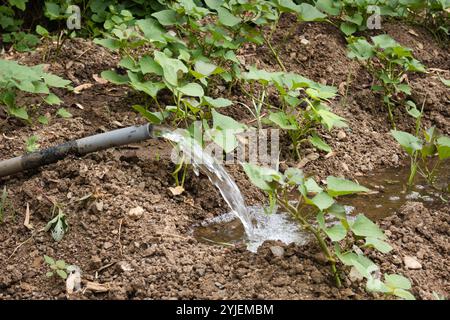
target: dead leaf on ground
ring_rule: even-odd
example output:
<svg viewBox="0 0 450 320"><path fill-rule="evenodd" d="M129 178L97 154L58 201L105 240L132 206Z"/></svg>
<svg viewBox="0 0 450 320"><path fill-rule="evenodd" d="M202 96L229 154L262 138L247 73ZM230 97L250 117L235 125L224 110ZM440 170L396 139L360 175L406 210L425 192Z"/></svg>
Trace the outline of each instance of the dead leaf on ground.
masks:
<svg viewBox="0 0 450 320"><path fill-rule="evenodd" d="M94 85L91 83L86 83L82 84L78 86L73 89L74 93L79 94L81 91L92 87Z"/></svg>
<svg viewBox="0 0 450 320"><path fill-rule="evenodd" d="M97 75L99 74L93 74L93 76L92 76L95 81L100 84L107 84L108 82L108 81L99 76Z"/></svg>
<svg viewBox="0 0 450 320"><path fill-rule="evenodd" d="M408 32L409 33L415 36L419 37L420 36L416 33L418 32L413 31L415 30L409 29Z"/></svg>
<svg viewBox="0 0 450 320"><path fill-rule="evenodd" d="M102 284L94 282L87 282L85 290L88 290L99 293L106 292L108 292L110 289L110 285L108 284Z"/></svg>
<svg viewBox="0 0 450 320"><path fill-rule="evenodd" d="M169 189L174 196L182 194L184 192L184 188L182 186L178 186L174 188L173 187L169 187Z"/></svg>
<svg viewBox="0 0 450 320"><path fill-rule="evenodd" d="M29 204L27 203L26 207L26 211L25 216L24 225L27 229L32 230L34 228L32 224L30 222L30 213Z"/></svg>

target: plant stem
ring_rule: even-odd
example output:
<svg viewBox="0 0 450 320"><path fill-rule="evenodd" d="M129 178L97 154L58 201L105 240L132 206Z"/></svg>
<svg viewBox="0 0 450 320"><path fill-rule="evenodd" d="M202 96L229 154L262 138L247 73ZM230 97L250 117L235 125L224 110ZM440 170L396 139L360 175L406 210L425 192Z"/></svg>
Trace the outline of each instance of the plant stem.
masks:
<svg viewBox="0 0 450 320"><path fill-rule="evenodd" d="M413 156L415 157L411 157L411 164L410 175L408 179L408 183L407 184L409 188L413 185L415 175L416 175L418 165L417 160L417 155Z"/></svg>
<svg viewBox="0 0 450 320"><path fill-rule="evenodd" d="M341 281L338 274L336 266L336 261L333 256L319 230L316 229L310 224L297 212L296 208L289 204L287 200L277 197L278 201L284 209L291 213L292 216L296 218L303 229L313 234L317 240L320 247L322 251L326 257L330 265L331 270L336 282L336 286L339 287L341 286Z"/></svg>
<svg viewBox="0 0 450 320"><path fill-rule="evenodd" d="M263 38L265 42L268 46L275 58L277 62L281 68L284 72L288 72L287 71L283 63L280 59L280 58L275 50L268 39L263 35Z"/></svg>

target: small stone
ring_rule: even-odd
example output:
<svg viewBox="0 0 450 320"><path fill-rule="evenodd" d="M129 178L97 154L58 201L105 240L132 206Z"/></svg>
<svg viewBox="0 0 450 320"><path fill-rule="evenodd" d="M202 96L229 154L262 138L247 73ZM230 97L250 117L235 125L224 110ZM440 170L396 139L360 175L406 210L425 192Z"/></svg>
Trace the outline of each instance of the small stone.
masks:
<svg viewBox="0 0 450 320"><path fill-rule="evenodd" d="M104 205L103 201L94 201L89 207L90 212L94 214L97 214L104 210Z"/></svg>
<svg viewBox="0 0 450 320"><path fill-rule="evenodd" d="M110 242L105 242L103 246L105 250L106 249L107 250L111 248L112 246L113 248L113 244Z"/></svg>
<svg viewBox="0 0 450 320"><path fill-rule="evenodd" d="M411 256L405 256L403 260L403 261L405 265L408 269L417 270L422 268L422 266L416 258Z"/></svg>
<svg viewBox="0 0 450 320"><path fill-rule="evenodd" d="M127 215L132 219L135 220L137 220L141 218L144 212L144 209L142 207L138 206L130 210Z"/></svg>
<svg viewBox="0 0 450 320"><path fill-rule="evenodd" d="M197 270L196 268L196 273L201 277L202 275L203 277L205 273L205 269L203 268L198 268Z"/></svg>
<svg viewBox="0 0 450 320"><path fill-rule="evenodd" d="M352 282L360 281L364 278L356 268L353 267L350 269L349 278L351 281Z"/></svg>
<svg viewBox="0 0 450 320"><path fill-rule="evenodd" d="M350 171L348 166L345 162L341 162L341 165L344 171L349 172Z"/></svg>
<svg viewBox="0 0 450 320"><path fill-rule="evenodd" d="M306 154L306 158L310 161L313 161L318 159L321 156L317 153L311 153L307 155Z"/></svg>
<svg viewBox="0 0 450 320"><path fill-rule="evenodd" d="M215 282L215 286L219 288L219 289L223 289L224 287L221 283L217 282Z"/></svg>
<svg viewBox="0 0 450 320"><path fill-rule="evenodd" d="M350 297L355 295L355 294L351 288L347 288L343 290L342 289L341 294L345 297Z"/></svg>
<svg viewBox="0 0 450 320"><path fill-rule="evenodd" d="M397 154L393 154L391 160L393 163L394 164L398 164L399 160L399 156Z"/></svg>
<svg viewBox="0 0 450 320"><path fill-rule="evenodd" d="M90 262L90 268L93 269L99 269L102 265L102 261L100 257L96 256L92 256Z"/></svg>
<svg viewBox="0 0 450 320"><path fill-rule="evenodd" d="M284 248L283 248L279 246L271 246L270 249L272 253L275 257L283 257L284 255Z"/></svg>
<svg viewBox="0 0 450 320"><path fill-rule="evenodd" d="M347 136L345 132L346 131L340 130L337 135L338 140L342 141L346 140Z"/></svg>
<svg viewBox="0 0 450 320"><path fill-rule="evenodd" d="M133 270L130 264L126 261L121 261L116 264L116 270L120 273L125 272L129 272Z"/></svg>

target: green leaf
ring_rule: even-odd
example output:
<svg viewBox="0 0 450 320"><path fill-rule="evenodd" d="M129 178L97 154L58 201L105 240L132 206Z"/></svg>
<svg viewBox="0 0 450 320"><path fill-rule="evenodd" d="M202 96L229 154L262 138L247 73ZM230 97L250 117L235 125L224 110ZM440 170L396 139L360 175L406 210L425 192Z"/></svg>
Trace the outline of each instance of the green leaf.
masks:
<svg viewBox="0 0 450 320"><path fill-rule="evenodd" d="M204 96L203 98L206 103L211 106L215 108L218 108L227 107L233 104L233 102L227 99L223 98L219 98L215 99L207 96Z"/></svg>
<svg viewBox="0 0 450 320"><path fill-rule="evenodd" d="M61 17L60 12L61 14L61 9L59 5L55 3L47 1L45 3L45 15L51 19L49 20L54 20L59 18Z"/></svg>
<svg viewBox="0 0 450 320"><path fill-rule="evenodd" d="M346 237L347 231L344 226L340 223L334 225L330 228L325 229L324 231L333 242L336 242L340 241Z"/></svg>
<svg viewBox="0 0 450 320"><path fill-rule="evenodd" d="M17 118L24 120L29 120L29 116L25 107L11 107L7 109L7 112L11 115Z"/></svg>
<svg viewBox="0 0 450 320"><path fill-rule="evenodd" d="M316 5L317 8L322 11L330 15L335 16L339 15L339 14L341 10L341 4L339 1L329 0L317 0Z"/></svg>
<svg viewBox="0 0 450 320"><path fill-rule="evenodd" d="M221 7L216 8L218 15L220 23L221 23L226 26L232 27L240 23L242 20L241 18L237 17L230 13L230 12L228 9Z"/></svg>
<svg viewBox="0 0 450 320"><path fill-rule="evenodd" d="M332 150L332 148L317 135L315 134L313 134L309 139L310 143L317 148L326 152L331 152Z"/></svg>
<svg viewBox="0 0 450 320"><path fill-rule="evenodd" d="M49 36L49 34L48 30L41 26L42 25L37 25L36 28L36 33L39 34L39 35L44 37Z"/></svg>
<svg viewBox="0 0 450 320"><path fill-rule="evenodd" d="M129 80L128 76L124 75L120 75L115 72L111 70L106 70L101 73L101 77L106 80L114 84L120 85L125 84L126 84L130 81Z"/></svg>
<svg viewBox="0 0 450 320"><path fill-rule="evenodd" d="M64 260L57 260L55 263L56 266L60 269L64 269L66 268L66 264Z"/></svg>
<svg viewBox="0 0 450 320"><path fill-rule="evenodd" d="M64 108L59 108L61 109L58 109L56 114L61 117L64 118L71 118L72 116L73 115Z"/></svg>
<svg viewBox="0 0 450 320"><path fill-rule="evenodd" d="M177 89L179 91L185 95L190 96L197 97L201 98L204 94L204 90L203 90L202 86L196 83L190 83L186 85Z"/></svg>
<svg viewBox="0 0 450 320"><path fill-rule="evenodd" d="M372 37L371 38L375 46L385 49L390 47L394 47L398 45L398 43L392 38L388 35L387 34L383 34L381 35L380 35Z"/></svg>
<svg viewBox="0 0 450 320"><path fill-rule="evenodd" d="M163 71L164 79L170 84L174 86L178 86L178 72L187 73L188 69L181 60L170 58L164 53L159 51L154 52L155 61L162 67Z"/></svg>
<svg viewBox="0 0 450 320"><path fill-rule="evenodd" d="M44 99L47 104L52 105L57 105L61 104L62 101L59 98L59 97L52 93L51 93Z"/></svg>
<svg viewBox="0 0 450 320"><path fill-rule="evenodd" d="M414 102L410 100L409 99L406 103L407 106L406 109L409 115L410 114L413 118L417 119L422 115L421 111L418 110Z"/></svg>
<svg viewBox="0 0 450 320"><path fill-rule="evenodd" d="M52 238L57 242L61 241L62 240L64 236L66 231L66 227L64 222L63 219L58 217L58 219L56 223L51 231Z"/></svg>
<svg viewBox="0 0 450 320"><path fill-rule="evenodd" d="M45 116L41 116L43 115L39 116L37 120L38 120L38 122L44 125L48 125L49 123L49 119Z"/></svg>
<svg viewBox="0 0 450 320"><path fill-rule="evenodd" d="M51 277L55 274L54 273L50 271L46 273L46 277Z"/></svg>
<svg viewBox="0 0 450 320"><path fill-rule="evenodd" d="M345 123L345 119L329 111L324 109L317 110L317 114L321 117L321 121L324 126L329 130L330 130L335 127L339 128L346 127L347 127L347 124Z"/></svg>
<svg viewBox="0 0 450 320"><path fill-rule="evenodd" d="M136 24L141 30L144 34L145 38L151 42L157 42L165 44L167 43L165 36L166 32L166 30L162 28L158 21L152 18L146 18L148 19L143 19L136 21Z"/></svg>
<svg viewBox="0 0 450 320"><path fill-rule="evenodd" d="M39 146L41 146L37 143L39 139L37 136L34 135L32 136L26 140L26 144L25 146L26 152L30 153L34 152L39 149Z"/></svg>
<svg viewBox="0 0 450 320"><path fill-rule="evenodd" d="M295 185L302 185L304 182L304 175L302 170L297 168L293 168L291 167L287 169L286 170L284 174L288 184Z"/></svg>
<svg viewBox="0 0 450 320"><path fill-rule="evenodd" d="M396 87L399 91L404 93L408 95L411 95L411 87L407 84L398 84Z"/></svg>
<svg viewBox="0 0 450 320"><path fill-rule="evenodd" d="M325 192L319 192L315 197L311 199L312 203L322 211L328 208L334 203L334 199L331 197Z"/></svg>
<svg viewBox="0 0 450 320"><path fill-rule="evenodd" d="M176 12L174 10L168 9L167 10L163 10L158 12L153 13L152 16L156 18L162 26L169 26L173 25L178 24L179 17L178 17Z"/></svg>
<svg viewBox="0 0 450 320"><path fill-rule="evenodd" d="M210 8L216 10L223 4L224 0L205 0L206 5Z"/></svg>
<svg viewBox="0 0 450 320"><path fill-rule="evenodd" d="M308 193L319 193L323 191L323 190L316 182L313 178L308 178L305 183L305 186Z"/></svg>
<svg viewBox="0 0 450 320"><path fill-rule="evenodd" d="M337 196L370 191L369 189L354 182L345 179L333 177L334 176L328 176L326 182L327 180L327 191L329 195L333 197Z"/></svg>
<svg viewBox="0 0 450 320"><path fill-rule="evenodd" d="M67 273L63 270L58 269L57 271L56 269L56 272L61 278L65 280L66 278L67 280Z"/></svg>
<svg viewBox="0 0 450 320"><path fill-rule="evenodd" d="M290 119L288 117L285 113L281 111L282 112L270 113L268 119L277 125L282 129L287 130L296 130L297 126L291 123Z"/></svg>
<svg viewBox="0 0 450 320"><path fill-rule="evenodd" d="M128 56L121 59L118 65L122 67L132 71L134 72L138 72L140 68L137 68L135 61L130 57L129 58Z"/></svg>
<svg viewBox="0 0 450 320"><path fill-rule="evenodd" d="M345 207L337 203L334 203L329 209L328 207L327 213L328 213L340 219L346 219L346 212Z"/></svg>
<svg viewBox="0 0 450 320"><path fill-rule="evenodd" d="M98 44L112 51L113 51L117 50L121 48L121 44L119 40L110 38L102 39L96 38L95 40L94 38L94 43Z"/></svg>
<svg viewBox="0 0 450 320"><path fill-rule="evenodd" d="M408 154L412 156L414 152L422 149L422 143L419 138L416 137L406 132L394 130L391 130L391 134L395 139L403 148Z"/></svg>
<svg viewBox="0 0 450 320"><path fill-rule="evenodd" d="M217 112L214 110L212 110L212 113L214 128L222 130L233 130L237 133L243 132L247 127L245 125L238 122L232 118L221 114Z"/></svg>
<svg viewBox="0 0 450 320"><path fill-rule="evenodd" d="M411 283L408 278L405 277L400 275L394 274L386 274L384 275L385 283L386 285L392 288L409 290L410 288L411 290Z"/></svg>
<svg viewBox="0 0 450 320"><path fill-rule="evenodd" d="M441 136L436 141L439 158L440 160L444 160L450 157L450 138L447 136Z"/></svg>
<svg viewBox="0 0 450 320"><path fill-rule="evenodd" d="M342 22L340 26L340 30L347 36L349 36L356 32L358 28L357 27L355 24L348 22Z"/></svg>
<svg viewBox="0 0 450 320"><path fill-rule="evenodd" d="M164 83L158 82L147 81L145 82L133 81L129 84L136 90L144 92L150 96L154 98L155 98L160 90L166 87Z"/></svg>
<svg viewBox="0 0 450 320"><path fill-rule="evenodd" d="M367 237L365 240L365 245L363 246L369 247L373 247L379 251L383 253L387 253L391 251L393 248L386 242L382 240L380 240L376 238L371 237Z"/></svg>
<svg viewBox="0 0 450 320"><path fill-rule="evenodd" d="M150 122L154 124L158 124L162 123L163 119L161 113L157 113L148 111L146 108L140 105L133 105L132 108L137 111L145 118Z"/></svg>
<svg viewBox="0 0 450 320"><path fill-rule="evenodd" d="M299 8L299 12L300 12L299 16L302 21L319 21L324 20L327 16L321 12L315 7L307 3L302 3L298 6Z"/></svg>
<svg viewBox="0 0 450 320"><path fill-rule="evenodd" d="M23 11L26 9L26 4L28 0L8 0L8 1L11 6L15 6L19 9Z"/></svg>
<svg viewBox="0 0 450 320"><path fill-rule="evenodd" d="M194 68L195 71L206 77L209 76L215 72L218 67L214 64L205 62L201 60L197 60L195 63Z"/></svg>
<svg viewBox="0 0 450 320"><path fill-rule="evenodd" d="M414 295L413 295L409 292L403 289L395 289L393 292L394 295L401 298L408 300L415 300L415 299Z"/></svg>
<svg viewBox="0 0 450 320"><path fill-rule="evenodd" d="M374 223L369 219L362 214L360 214L353 223L351 223L350 227L353 233L358 236L379 239L383 239L386 237L385 236L382 230Z"/></svg>
<svg viewBox="0 0 450 320"><path fill-rule="evenodd" d="M149 56L145 55L140 59L139 64L141 71L144 75L149 73L153 73L157 75L162 76L163 74L163 70L160 65L156 62L155 63L154 59Z"/></svg>
<svg viewBox="0 0 450 320"><path fill-rule="evenodd" d="M252 183L257 187L265 191L269 192L273 189L269 182L276 181L280 181L282 177L280 173L272 169L258 166L254 164L248 163L243 163L242 165L245 172L249 178Z"/></svg>
<svg viewBox="0 0 450 320"><path fill-rule="evenodd" d="M358 40L349 44L348 47L349 50L348 55L349 58L356 58L359 60L366 60L372 58L375 54L375 53L371 44L365 39L358 39Z"/></svg>
<svg viewBox="0 0 450 320"><path fill-rule="evenodd" d="M47 264L52 265L56 264L55 263L55 260L52 258L46 255L44 255L44 260Z"/></svg>
<svg viewBox="0 0 450 320"><path fill-rule="evenodd" d="M450 80L449 80L439 77L442 83L447 86L450 87Z"/></svg>

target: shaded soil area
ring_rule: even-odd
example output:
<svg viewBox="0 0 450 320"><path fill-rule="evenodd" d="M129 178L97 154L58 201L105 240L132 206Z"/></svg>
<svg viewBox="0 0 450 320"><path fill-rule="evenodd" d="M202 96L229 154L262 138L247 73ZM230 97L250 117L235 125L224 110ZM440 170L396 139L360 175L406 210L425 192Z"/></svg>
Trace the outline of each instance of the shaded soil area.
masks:
<svg viewBox="0 0 450 320"><path fill-rule="evenodd" d="M81 267L83 280L102 284L101 288L87 290L69 297L73 299L159 299L164 298L197 299L363 299L383 297L366 293L362 282L352 281L344 274L343 288L337 289L318 247L312 243L305 246L266 242L255 255L241 247L225 247L197 242L191 232L191 225L229 211L218 192L203 175L197 176L190 170L183 195L171 194L173 164L170 160L171 145L161 139L104 151L78 158L69 158L53 165L0 180L0 187L7 186L13 209L7 209L4 223L0 223L0 299L66 299L64 283L61 279L49 279L44 275L48 270L42 259L45 254ZM349 128L320 133L334 149L332 156L304 147L300 162L284 155L283 165L301 166L309 174L322 178L330 174L356 179L378 168L404 165L405 156L389 134L390 125L380 97L370 90L372 78L358 63L347 58L345 40L339 30L325 23L301 23L291 39L282 41L293 20L286 16L274 38L274 44L280 43L280 54L288 70L339 88L340 96L332 102L333 110L348 120ZM74 39L65 44L57 60L48 62L48 70L73 81L75 85L90 83L94 85L79 93L57 92L64 101L63 106L75 116L70 119L53 119L48 126L29 126L8 118L0 110L0 160L23 154L25 138L35 134L43 148L68 140L144 122L130 107L141 98L123 88L98 82L94 78L104 70L115 67L119 57L86 40ZM408 202L392 216L379 221L394 248L388 255L371 254L385 272L402 273L412 280L414 296L423 299L434 299L433 292L448 297L450 290L448 257L449 253L449 207L444 205L426 209L421 203ZM401 43L412 48L417 58L431 68L427 74L412 76L409 80L413 88L412 99L419 105L425 103L425 125L435 124L442 132L449 133L450 92L438 78L450 78L450 52L442 50L426 30L406 25L387 24L384 30ZM51 218L52 206L50 200L60 202L66 214L70 230L60 243L54 242L49 233L40 231ZM249 66L253 64L269 70L279 69L266 46L248 46L238 55ZM241 188L248 205L262 204L267 200L248 180L240 167L231 164L227 169ZM9 53L4 56L26 64L41 63L46 46L30 54ZM214 94L245 102L248 98L236 89L229 93L222 85L212 89ZM413 128L414 122L399 109L396 114L400 129ZM251 119L249 115L235 107L225 111L244 121ZM412 257L420 263L420 269L408 269L405 265L405 257ZM282 256L274 256L270 248L273 244L285 248ZM30 211L31 230L23 225L27 206ZM131 214L139 206L141 214Z"/></svg>

